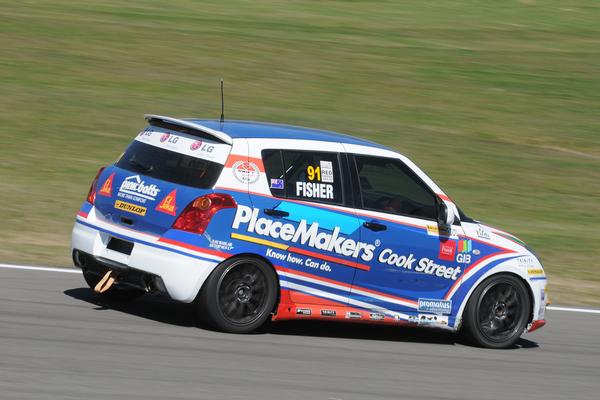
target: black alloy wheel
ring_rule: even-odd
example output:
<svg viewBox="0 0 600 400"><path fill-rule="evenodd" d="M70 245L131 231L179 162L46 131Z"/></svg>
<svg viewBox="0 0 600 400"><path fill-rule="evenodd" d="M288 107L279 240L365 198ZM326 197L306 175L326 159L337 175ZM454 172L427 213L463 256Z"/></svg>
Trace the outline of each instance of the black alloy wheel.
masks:
<svg viewBox="0 0 600 400"><path fill-rule="evenodd" d="M512 346L519 338L526 328L530 311L530 299L525 285L519 278L509 275L497 275L489 278L476 288L468 302L464 315L465 321L463 332L469 341L478 346L492 348L504 348Z"/></svg>
<svg viewBox="0 0 600 400"><path fill-rule="evenodd" d="M267 279L264 273L253 263L245 263L234 264L228 267L224 274L222 274L219 284L218 299L218 307L225 318L233 324L244 325L249 323L258 318L266 300Z"/></svg>
<svg viewBox="0 0 600 400"><path fill-rule="evenodd" d="M270 316L274 308L277 295L277 278L272 267L260 259L249 257L241 257L226 261L215 270L207 280L198 298L198 312L201 317L205 317L211 325L223 331L235 333L247 333L253 331L262 325Z"/></svg>

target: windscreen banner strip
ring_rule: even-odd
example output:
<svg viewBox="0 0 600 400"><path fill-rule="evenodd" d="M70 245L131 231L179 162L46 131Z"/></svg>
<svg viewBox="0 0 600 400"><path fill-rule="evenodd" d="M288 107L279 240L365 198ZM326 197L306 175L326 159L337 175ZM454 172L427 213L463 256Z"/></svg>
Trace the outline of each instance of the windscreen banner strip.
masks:
<svg viewBox="0 0 600 400"><path fill-rule="evenodd" d="M152 130L150 128L139 133L135 140L157 147L196 158L203 159L220 164L225 164L228 156L231 149L231 145L216 143L205 139L201 139L183 133Z"/></svg>

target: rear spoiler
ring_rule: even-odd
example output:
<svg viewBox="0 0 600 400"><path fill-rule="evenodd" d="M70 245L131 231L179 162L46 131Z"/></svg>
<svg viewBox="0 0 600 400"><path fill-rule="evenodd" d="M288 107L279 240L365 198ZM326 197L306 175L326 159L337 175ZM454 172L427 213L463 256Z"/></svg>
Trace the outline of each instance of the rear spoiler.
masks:
<svg viewBox="0 0 600 400"><path fill-rule="evenodd" d="M199 124L180 119L157 115L147 114L143 117L152 125L189 134L194 136L198 136L209 139L215 140L232 146L233 140L229 135L223 132L215 130Z"/></svg>

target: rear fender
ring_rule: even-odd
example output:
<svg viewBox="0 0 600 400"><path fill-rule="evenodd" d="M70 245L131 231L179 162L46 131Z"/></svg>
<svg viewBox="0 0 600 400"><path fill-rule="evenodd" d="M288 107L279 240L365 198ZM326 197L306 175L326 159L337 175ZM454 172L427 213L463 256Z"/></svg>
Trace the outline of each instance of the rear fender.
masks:
<svg viewBox="0 0 600 400"><path fill-rule="evenodd" d="M202 281L198 291L198 296L204 288L209 276L215 272L224 262L236 258L245 257L249 257L261 260L271 267L276 277L277 291L277 299L273 311L274 312L277 308L281 300L281 288L279 276L273 264L266 258L260 255L255 253L248 253L243 253L237 254L223 260L217 265L212 269L211 273L207 275L205 279Z"/></svg>

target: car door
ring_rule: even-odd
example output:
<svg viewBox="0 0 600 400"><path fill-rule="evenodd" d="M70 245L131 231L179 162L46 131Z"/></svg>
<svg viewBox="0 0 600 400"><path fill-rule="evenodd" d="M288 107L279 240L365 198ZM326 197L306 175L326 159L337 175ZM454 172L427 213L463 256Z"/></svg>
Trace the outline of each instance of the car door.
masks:
<svg viewBox="0 0 600 400"><path fill-rule="evenodd" d="M279 222L273 232L277 238L270 237L264 255L276 266L282 287L289 295L291 301L302 304L337 305L346 303L349 295L357 264L355 253L362 252L356 249L360 232L360 226L353 207L347 205L351 198L349 188L347 163L341 144L329 143L320 147L318 143L312 143L313 150L296 150L303 147L291 142L289 148L284 145L263 148L260 155L264 165L266 182L262 184L258 181L250 189L254 206L257 211L256 220L270 220ZM259 191L270 195L257 195Z"/></svg>
<svg viewBox="0 0 600 400"><path fill-rule="evenodd" d="M357 213L362 222L360 230L360 241L375 244L376 248L370 271L356 270L351 297L383 309L404 312L426 312L449 314L451 309L450 301L443 300L445 294L460 277L463 268L455 263L460 226L453 227L450 232L439 232L437 221L438 198L433 190L408 166L401 159L357 154L350 157L360 195L357 207Z"/></svg>

